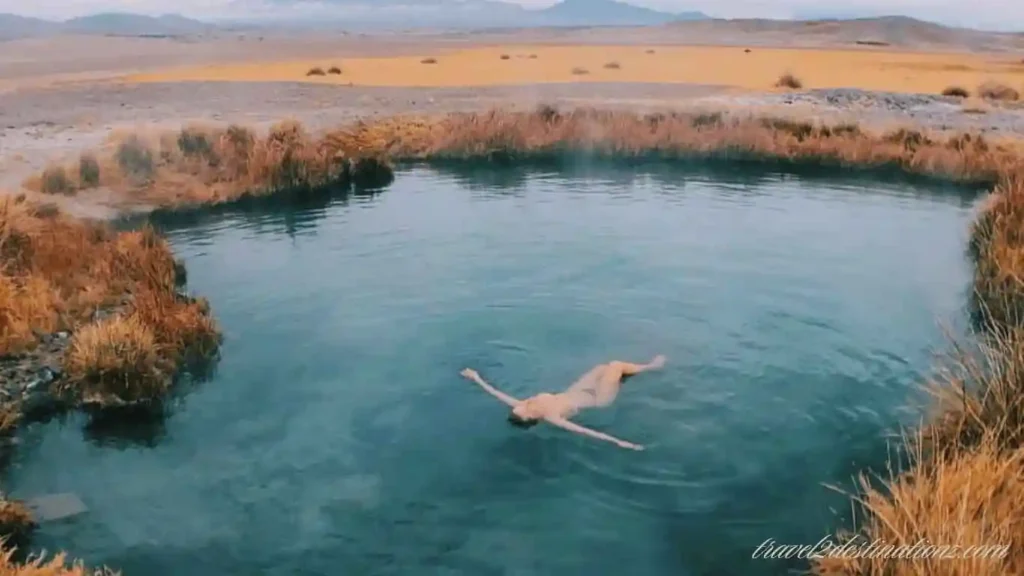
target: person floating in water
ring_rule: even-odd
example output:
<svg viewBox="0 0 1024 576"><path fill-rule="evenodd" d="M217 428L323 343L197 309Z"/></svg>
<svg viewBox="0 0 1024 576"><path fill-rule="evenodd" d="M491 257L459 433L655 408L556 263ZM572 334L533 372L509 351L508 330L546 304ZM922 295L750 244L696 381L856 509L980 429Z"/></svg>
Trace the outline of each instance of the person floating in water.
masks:
<svg viewBox="0 0 1024 576"><path fill-rule="evenodd" d="M624 380L633 375L663 367L665 363L665 356L659 355L646 364L638 364L616 361L597 365L581 377L565 391L557 394L541 393L524 400L518 400L498 390L483 380L475 370L468 368L461 371L462 376L480 385L483 389L513 408L508 419L513 425L528 429L542 420L566 430L613 443L623 448L639 450L643 447L576 424L569 420L583 409L595 407L606 407L614 401Z"/></svg>

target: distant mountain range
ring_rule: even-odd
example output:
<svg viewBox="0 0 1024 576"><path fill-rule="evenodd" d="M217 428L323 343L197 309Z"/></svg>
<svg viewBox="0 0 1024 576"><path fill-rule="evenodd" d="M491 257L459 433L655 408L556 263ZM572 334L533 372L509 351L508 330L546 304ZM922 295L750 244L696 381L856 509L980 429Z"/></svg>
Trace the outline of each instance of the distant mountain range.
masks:
<svg viewBox="0 0 1024 576"><path fill-rule="evenodd" d="M644 26L705 21L711 26L738 27L743 30L775 29L788 30L793 21L751 20L714 21L704 13L695 11L672 13L650 9L615 0L563 0L545 9L527 9L511 2L496 0L374 0L371 4L364 0L232 0L228 12L240 16L205 22L172 14L153 16L125 13L102 13L60 21L53 21L0 13L0 40L61 34L90 34L136 36L193 36L221 31L262 29L353 30L387 29L404 30L419 28L458 30L496 28L623 26ZM898 43L901 34L910 29L941 35L950 29L942 25L902 16L891 16L872 18L842 18L837 10L824 9L808 20L842 22L845 31L858 37L884 36L886 40Z"/></svg>
<svg viewBox="0 0 1024 576"><path fill-rule="evenodd" d="M495 0L432 0L416 2L379 1L370 9L354 10L346 0L265 0L257 6L248 0L236 0L234 11L239 17L214 23L205 22L170 14L156 17L126 13L101 13L60 22L0 13L0 39L66 33L149 36L193 35L225 28L275 26L326 28L377 28L384 26L396 28L429 27L464 29L468 28L619 25L624 26L658 25L676 21L709 19L701 12L668 13L613 0L564 0L548 8L531 10L514 3Z"/></svg>

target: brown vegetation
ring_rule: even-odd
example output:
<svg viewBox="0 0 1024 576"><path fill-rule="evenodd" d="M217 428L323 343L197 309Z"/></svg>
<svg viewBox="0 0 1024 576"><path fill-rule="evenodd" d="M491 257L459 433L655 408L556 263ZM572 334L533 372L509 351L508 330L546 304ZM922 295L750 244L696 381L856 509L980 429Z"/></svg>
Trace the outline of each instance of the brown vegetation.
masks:
<svg viewBox="0 0 1024 576"><path fill-rule="evenodd" d="M306 76L324 76L325 74L324 70L320 67L314 67L307 70Z"/></svg>
<svg viewBox="0 0 1024 576"><path fill-rule="evenodd" d="M34 516L23 502L16 500L9 500L4 497L0 496L0 537L6 541L22 542L36 527Z"/></svg>
<svg viewBox="0 0 1024 576"><path fill-rule="evenodd" d="M119 193L123 201L150 204L166 207L217 203L235 200L246 194L267 194L285 191L295 193L325 185L384 182L391 176L390 167L383 157L372 151L381 149L380 143L352 137L339 131L318 139L311 137L298 122L284 121L270 128L266 135L260 136L246 128L233 125L225 127L187 126L179 131L148 135L134 134L116 136L117 145L113 154L101 157L87 155L98 169L94 171L96 183L88 187L103 186ZM28 179L24 184L28 188L50 193L56 191L45 184L48 173L67 170L58 166L48 168L43 174ZM87 189L79 184L60 189L63 194Z"/></svg>
<svg viewBox="0 0 1024 576"><path fill-rule="evenodd" d="M68 377L63 383L64 391L77 398L103 403L116 403L161 391L165 379L175 372L185 348L198 347L202 353L212 353L219 341L217 326L201 305L176 294L176 264L168 244L151 230L118 233L102 225L80 221L9 195L0 200L0 253L4 261L0 282L0 355L35 347L37 332L72 331L72 351L65 360ZM122 315L98 323L94 322L98 310L116 310ZM114 378L124 391L115 393L106 387Z"/></svg>
<svg viewBox="0 0 1024 576"><path fill-rule="evenodd" d="M611 69L616 70L621 69L621 64L618 62L613 61L605 63L603 67L606 69Z"/></svg>
<svg viewBox="0 0 1024 576"><path fill-rule="evenodd" d="M774 87L781 88L793 89L795 90L802 89L803 85L801 81L791 73L784 73L776 82Z"/></svg>
<svg viewBox="0 0 1024 576"><path fill-rule="evenodd" d="M500 57L501 60L508 60L510 59L510 55L506 54L501 54Z"/></svg>
<svg viewBox="0 0 1024 576"><path fill-rule="evenodd" d="M971 96L968 90L962 87L958 86L951 86L944 89L941 94L945 96L963 98L967 98Z"/></svg>
<svg viewBox="0 0 1024 576"><path fill-rule="evenodd" d="M589 74L589 70L585 68L581 67L575 67L571 69L571 74L576 75L585 75Z"/></svg>
<svg viewBox="0 0 1024 576"><path fill-rule="evenodd" d="M331 66L327 71L328 74L334 75L338 75L342 74L342 71L340 67L336 66Z"/></svg>
<svg viewBox="0 0 1024 576"><path fill-rule="evenodd" d="M428 57L430 58L425 58L420 61L423 64L436 64L438 60L432 57Z"/></svg>
<svg viewBox="0 0 1024 576"><path fill-rule="evenodd" d="M58 554L48 560L42 557L34 558L25 563L16 563L13 559L13 550L7 549L0 551L0 576L115 576L120 573L104 568L92 570L86 568L79 562L68 563L65 554Z"/></svg>
<svg viewBox="0 0 1024 576"><path fill-rule="evenodd" d="M979 86L977 90L979 96L985 99L1003 101L1017 101L1020 97L1019 91L1009 86L995 82L986 82Z"/></svg>

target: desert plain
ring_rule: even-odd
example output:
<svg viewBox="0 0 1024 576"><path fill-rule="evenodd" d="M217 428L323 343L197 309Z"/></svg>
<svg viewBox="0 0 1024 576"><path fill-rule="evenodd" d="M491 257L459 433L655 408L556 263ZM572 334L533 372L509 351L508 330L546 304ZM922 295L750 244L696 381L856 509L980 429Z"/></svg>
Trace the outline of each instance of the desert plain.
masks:
<svg viewBox="0 0 1024 576"><path fill-rule="evenodd" d="M497 30L472 32L310 33L271 30L241 33L220 32L191 37L56 36L5 41L0 52L0 189L19 190L23 179L46 165L103 143L110 133L141 128L175 128L191 122L238 123L258 128L292 117L314 130L372 117L480 110L498 106L523 110L543 103L563 107L594 105L643 111L719 109L886 126L912 125L928 129L1015 133L1024 132L1024 114L1017 103L976 99L977 87L992 82L1024 92L1024 36L946 28L900 18L833 22L699 21L652 27ZM956 85L972 93L968 99L941 95L941 91ZM801 81L798 89L775 86L784 73ZM79 211L83 199L63 200Z"/></svg>

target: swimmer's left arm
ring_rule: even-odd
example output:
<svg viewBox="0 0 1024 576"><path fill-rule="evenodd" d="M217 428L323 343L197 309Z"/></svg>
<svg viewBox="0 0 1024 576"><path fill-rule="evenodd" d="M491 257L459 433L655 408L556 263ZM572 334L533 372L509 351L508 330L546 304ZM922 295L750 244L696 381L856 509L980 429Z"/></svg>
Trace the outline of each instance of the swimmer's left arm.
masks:
<svg viewBox="0 0 1024 576"><path fill-rule="evenodd" d="M643 446L637 445L591 429L581 426L563 418L546 418L548 422L554 425L569 431L613 443L622 448L630 449L639 451L644 449Z"/></svg>
<svg viewBox="0 0 1024 576"><path fill-rule="evenodd" d="M467 368L459 372L462 376L475 382L486 391L511 407L515 407L521 403L521 401L498 390L483 380L475 370Z"/></svg>

